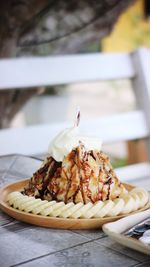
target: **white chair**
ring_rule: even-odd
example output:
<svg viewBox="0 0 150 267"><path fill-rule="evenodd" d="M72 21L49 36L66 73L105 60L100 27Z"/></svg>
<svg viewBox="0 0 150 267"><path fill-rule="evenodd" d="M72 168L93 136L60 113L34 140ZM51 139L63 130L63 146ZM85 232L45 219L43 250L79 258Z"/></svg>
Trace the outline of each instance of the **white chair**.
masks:
<svg viewBox="0 0 150 267"><path fill-rule="evenodd" d="M148 154L150 157L150 77L149 73L150 67L150 51L144 48L142 48L133 53L126 53L106 54L102 53L81 55L60 56L7 59L0 60L0 89L9 89L18 88L21 90L28 90L32 87L37 86L66 84L80 82L123 79L127 78L131 80L133 89L136 97L137 107L136 111L101 118L83 122L81 122L81 132L86 132L89 134L96 135L102 139L104 143L120 141L125 141L145 138L148 150ZM51 138L53 138L58 131L66 126L66 123L56 123L55 124L31 126L30 127L15 129L5 129L0 131L0 155L19 153L29 155L47 152L47 146ZM142 163L117 169L117 173L125 180L137 179L143 177L148 177L150 174L150 163Z"/></svg>

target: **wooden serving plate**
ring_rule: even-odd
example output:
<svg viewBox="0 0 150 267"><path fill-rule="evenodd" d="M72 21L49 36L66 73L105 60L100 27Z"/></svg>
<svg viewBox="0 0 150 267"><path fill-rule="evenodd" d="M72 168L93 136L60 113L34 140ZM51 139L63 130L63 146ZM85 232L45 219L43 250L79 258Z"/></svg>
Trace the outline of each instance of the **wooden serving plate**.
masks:
<svg viewBox="0 0 150 267"><path fill-rule="evenodd" d="M71 229L95 229L101 227L103 224L114 221L131 214L131 213L126 215L120 215L112 217L99 218L85 219L72 219L66 218L68 219L52 217L39 215L35 215L31 213L24 212L10 207L6 200L8 194L14 191L21 191L28 184L29 180L30 179L26 179L21 181L10 184L4 187L0 190L0 208L6 213L17 220L40 226L52 228ZM145 206L137 211L132 213L132 214L135 213L146 210L150 207L150 202L148 202ZM129 184L124 184L125 188L129 191L133 189L135 187Z"/></svg>

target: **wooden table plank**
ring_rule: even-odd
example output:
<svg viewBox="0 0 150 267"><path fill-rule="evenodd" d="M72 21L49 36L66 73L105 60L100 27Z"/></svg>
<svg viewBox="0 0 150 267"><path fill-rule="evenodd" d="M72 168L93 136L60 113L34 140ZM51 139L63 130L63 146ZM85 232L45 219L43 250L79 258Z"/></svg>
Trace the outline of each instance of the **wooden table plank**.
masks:
<svg viewBox="0 0 150 267"><path fill-rule="evenodd" d="M74 230L72 231L78 234L86 237L90 239L90 240L94 240L99 239L107 236L106 235L103 231L101 231L98 229L94 230L83 230L85 231L81 230Z"/></svg>
<svg viewBox="0 0 150 267"><path fill-rule="evenodd" d="M3 159L3 157L0 157L0 186L2 186L8 183L23 179L30 177L33 173L34 172L39 168L41 164L41 160L36 160L32 158L27 157L17 155L19 156L9 156L7 159L6 155Z"/></svg>
<svg viewBox="0 0 150 267"><path fill-rule="evenodd" d="M144 254L128 248L124 246L123 246L120 244L115 242L108 237L104 237L104 238L96 240L95 242L96 242L106 247L123 254L124 255L130 256L129 257L139 261L142 262L144 262L150 260L150 256Z"/></svg>
<svg viewBox="0 0 150 267"><path fill-rule="evenodd" d="M135 267L150 267L150 260L145 263L137 264L133 266Z"/></svg>
<svg viewBox="0 0 150 267"><path fill-rule="evenodd" d="M15 160L16 160L16 156L10 156L6 157L0 157L0 186L3 186L6 182L7 184L7 179L6 181L5 176L7 173L11 168L12 164L14 164Z"/></svg>
<svg viewBox="0 0 150 267"><path fill-rule="evenodd" d="M0 228L5 225L10 224L8 223L14 222L14 219L9 216L0 210Z"/></svg>
<svg viewBox="0 0 150 267"><path fill-rule="evenodd" d="M63 267L97 267L95 266L102 267L116 267L125 266L127 267L132 266L138 263L138 261L123 255L119 253L115 252L108 248L106 248L92 241L93 242L86 243L82 245L78 245L78 246L51 254L23 264L18 266L31 267L37 267L35 266L42 267L58 266Z"/></svg>
<svg viewBox="0 0 150 267"><path fill-rule="evenodd" d="M0 228L0 242L1 246L0 253L0 260L1 264L0 266L5 267L21 263L22 262L31 260L48 254L54 252L67 248L69 248L78 244L84 243L88 241L87 238L67 230L58 230L32 226L27 224L22 223L18 223L13 225L11 224L4 227Z"/></svg>

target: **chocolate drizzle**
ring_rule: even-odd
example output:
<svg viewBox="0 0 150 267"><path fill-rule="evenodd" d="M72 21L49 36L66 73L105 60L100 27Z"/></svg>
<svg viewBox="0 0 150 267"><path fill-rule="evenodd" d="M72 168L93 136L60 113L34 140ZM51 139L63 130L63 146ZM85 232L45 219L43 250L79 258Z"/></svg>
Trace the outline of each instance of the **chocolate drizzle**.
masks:
<svg viewBox="0 0 150 267"><path fill-rule="evenodd" d="M52 178L54 174L59 167L61 167L61 163L57 162L53 160L52 160L50 164L48 169L46 178L44 180L43 187L43 191L45 191L47 187L49 182Z"/></svg>
<svg viewBox="0 0 150 267"><path fill-rule="evenodd" d="M90 202L94 203L99 200L103 201L109 199L113 199L117 197L121 194L123 187L119 182L117 177L113 170L109 160L108 156L102 152L92 151L86 151L84 146L81 142L78 147L70 152L67 157L64 158L63 162L59 162L55 161L52 157L47 158L44 165L37 172L33 174L32 178L31 178L27 188L25 188L24 193L30 195L44 199L50 200L63 201L67 203L71 201L75 203L81 202L85 204L86 203Z"/></svg>
<svg viewBox="0 0 150 267"><path fill-rule="evenodd" d="M108 174L108 179L106 183L104 183L108 185L108 189L107 200L110 198L111 190L110 192L111 186L112 182L113 183L112 179Z"/></svg>
<svg viewBox="0 0 150 267"><path fill-rule="evenodd" d="M79 185L73 196L73 201L75 204L76 200L76 197L80 189L80 187Z"/></svg>

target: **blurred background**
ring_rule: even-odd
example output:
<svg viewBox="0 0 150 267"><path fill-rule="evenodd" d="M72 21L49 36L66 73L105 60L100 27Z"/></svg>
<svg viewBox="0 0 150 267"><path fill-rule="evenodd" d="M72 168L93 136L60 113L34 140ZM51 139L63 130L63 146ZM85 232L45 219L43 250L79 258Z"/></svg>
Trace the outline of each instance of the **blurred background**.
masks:
<svg viewBox="0 0 150 267"><path fill-rule="evenodd" d="M70 1L70 4L65 1L55 1L55 5L50 1L43 1L43 7L41 1L13 1L13 6L7 6L6 1L2 1L1 12L6 9L11 11L1 17L1 25L6 21L5 33L0 25L0 54L1 58L12 57L29 57L34 56L61 55L67 54L104 52L108 53L117 52L128 52L133 51L141 46L150 47L150 1L146 0L128 1L108 1L92 1L92 5L87 1ZM11 93L0 91L0 128L17 127L23 127L27 125L31 125L73 120L77 105L81 111L81 119L93 118L115 113L129 111L135 109L135 100L128 79L119 81L76 84L65 86L34 88L31 90L23 92L16 90ZM143 141L135 141L126 143L122 142L115 144L104 145L103 150L111 156L114 166L122 166L128 163L134 163L144 161L147 159ZM32 10L36 3L37 10L42 10L35 15ZM16 13L18 17L18 22L14 18ZM109 12L105 15L105 10Z"/></svg>

